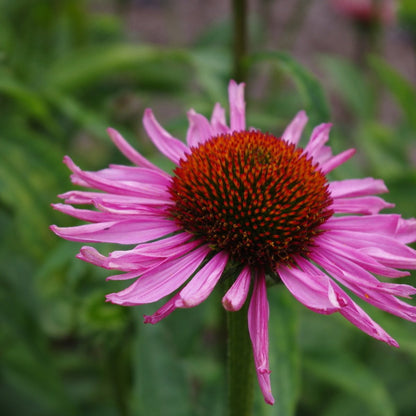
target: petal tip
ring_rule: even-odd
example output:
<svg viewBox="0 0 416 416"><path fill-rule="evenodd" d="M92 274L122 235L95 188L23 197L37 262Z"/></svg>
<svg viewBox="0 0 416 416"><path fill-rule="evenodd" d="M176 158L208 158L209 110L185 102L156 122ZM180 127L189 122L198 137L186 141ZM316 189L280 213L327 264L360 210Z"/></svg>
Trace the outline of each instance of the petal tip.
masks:
<svg viewBox="0 0 416 416"><path fill-rule="evenodd" d="M157 323L157 319L156 321L153 316L149 315L143 315L143 322L146 324L155 324Z"/></svg>
<svg viewBox="0 0 416 416"><path fill-rule="evenodd" d="M235 309L231 300L225 297L223 297L222 302L222 306L223 304L224 309L230 312L234 312L235 310Z"/></svg>

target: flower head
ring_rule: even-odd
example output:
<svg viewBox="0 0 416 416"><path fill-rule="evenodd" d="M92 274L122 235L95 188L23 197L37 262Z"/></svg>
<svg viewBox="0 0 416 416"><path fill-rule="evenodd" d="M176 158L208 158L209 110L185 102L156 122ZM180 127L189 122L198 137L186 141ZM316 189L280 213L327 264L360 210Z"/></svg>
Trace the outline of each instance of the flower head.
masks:
<svg viewBox="0 0 416 416"><path fill-rule="evenodd" d="M334 9L348 17L358 22L366 24L376 22L386 25L394 23L396 16L396 0L331 0L330 2Z"/></svg>
<svg viewBox="0 0 416 416"><path fill-rule="evenodd" d="M329 181L326 175L353 155L353 149L334 155L327 145L331 124L316 126L304 150L297 146L308 117L300 111L280 138L251 129L247 131L245 119L244 85L231 81L229 86L230 124L226 123L224 109L217 103L209 120L192 110L188 114L190 124L186 144L173 137L158 124L151 110L146 110L143 121L146 131L158 150L177 165L172 175L161 170L133 149L115 130L109 129L109 135L120 150L135 166L114 165L97 172L84 172L67 157L63 160L71 170L72 183L99 191L70 191L60 196L66 203L53 205L56 209L90 223L66 228L50 226L56 234L68 240L87 242L106 242L134 245L131 249L115 251L106 256L89 246L82 247L77 257L104 268L124 272L108 277L115 280L134 279L133 283L122 291L107 295L107 301L122 305L137 305L154 302L174 293L167 303L152 315L145 317L145 322L156 323L178 308L191 308L205 300L219 281L228 263L237 270L235 280L223 298L224 309L235 311L242 307L252 286L252 294L248 310L248 325L259 383L267 403L275 402L271 393L268 351L268 330L269 308L266 293L266 279L283 282L296 299L315 312L326 314L338 312L364 332L393 346L399 345L353 301L340 285L370 304L411 321L416 321L416 308L397 298L415 295L416 289L408 285L379 281L375 275L393 278L409 275L403 269L416 269L416 252L405 244L416 241L416 220L406 220L395 214L380 214L381 209L393 206L375 195L388 191L382 181L370 178ZM72 205L93 205L94 210L77 208Z"/></svg>

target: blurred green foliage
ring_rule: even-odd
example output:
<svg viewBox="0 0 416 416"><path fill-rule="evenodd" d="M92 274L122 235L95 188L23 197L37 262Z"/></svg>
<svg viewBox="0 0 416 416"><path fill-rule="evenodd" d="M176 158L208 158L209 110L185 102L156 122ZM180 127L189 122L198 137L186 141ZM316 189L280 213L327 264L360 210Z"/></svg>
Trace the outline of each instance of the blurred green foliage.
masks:
<svg viewBox="0 0 416 416"><path fill-rule="evenodd" d="M59 240L47 229L50 224L70 225L76 222L52 210L49 205L57 195L71 188L67 171L60 161L69 152L84 169L97 169L111 162L124 162L105 135L106 126L118 127L148 157L168 170L170 166L154 153L138 124L144 108L170 102L168 129L183 138L187 123L185 112L190 106L207 115L217 99L226 106L226 87L230 74L230 22L209 28L187 49L174 49L127 41L119 16L93 13L87 0L4 0L0 2L0 301L0 407L5 415L51 416L56 415L223 415L226 394L224 313L220 305L220 289L194 311L180 310L156 326L143 326L141 316L157 309L158 304L132 309L104 303L104 294L122 288L120 282L105 283L106 272L73 258L80 245ZM336 178L372 176L384 178L391 191L390 199L405 216L416 216L416 88L379 56L370 56L365 70L351 62L330 56L322 57L321 67L331 84L325 93L315 76L286 53L261 51L247 60L253 83L248 85L249 124L278 134L298 109L304 106L315 123L330 118L327 95L335 95L348 116L336 126L331 142L339 152L349 146L357 147L360 156L337 171ZM415 326L371 308L370 312L403 346L397 351L369 338L337 316L320 316L304 309L280 286L269 289L271 309L270 329L272 381L277 399L275 407L266 406L256 388L256 415L338 415L410 416L416 413L415 389L416 351ZM379 118L381 91L396 100L401 116L395 125L387 125ZM265 67L270 87L260 95L250 93L251 86Z"/></svg>

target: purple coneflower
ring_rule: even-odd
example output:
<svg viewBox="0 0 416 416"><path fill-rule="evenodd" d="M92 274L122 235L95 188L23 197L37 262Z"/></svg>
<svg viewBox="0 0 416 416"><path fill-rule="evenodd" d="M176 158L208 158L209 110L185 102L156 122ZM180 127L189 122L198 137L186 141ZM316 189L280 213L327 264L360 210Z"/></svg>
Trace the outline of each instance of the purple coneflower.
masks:
<svg viewBox="0 0 416 416"><path fill-rule="evenodd" d="M380 281L375 275L393 278L409 275L403 269L416 269L416 252L405 244L416 241L416 219L406 220L399 215L378 213L393 206L374 194L388 192L383 181L371 178L328 181L326 175L353 155L352 149L334 156L327 145L331 124L321 124L315 128L305 148L296 147L308 118L303 111L299 112L280 138L252 129L246 130L244 84L229 83L230 123L226 123L224 109L216 103L210 120L192 110L188 114L190 124L185 144L172 136L159 125L150 109L146 110L143 122L149 136L159 151L177 165L172 176L155 166L130 146L116 130L108 129L109 134L120 151L137 166L112 165L107 169L96 172L83 171L67 156L64 161L71 171L73 184L100 191L71 191L61 195L66 204L53 204L55 209L91 224L65 228L50 226L56 234L68 240L87 242L101 242L134 245L131 249L115 251L106 256L89 246L82 247L77 257L101 267L125 272L108 278L116 280L134 279L133 283L121 292L108 294L107 300L119 305L138 305L155 302L173 293L168 302L152 315L145 317L145 322L156 323L178 308L191 308L205 300L220 280L227 265L235 270L235 280L223 298L223 306L229 311L240 310L253 286L248 312L248 328L253 348L255 365L260 386L266 402L272 404L268 350L268 328L269 310L265 282L283 282L294 297L311 310L323 314L338 312L364 332L393 346L399 345L354 302L342 287L374 306L408 320L416 322L416 308L398 299L415 294L416 289L409 285ZM94 205L94 210L80 209L71 205Z"/></svg>
<svg viewBox="0 0 416 416"><path fill-rule="evenodd" d="M395 0L331 0L330 2L335 10L357 22L366 23L377 22L386 25L394 23L396 18L396 7L397 5Z"/></svg>

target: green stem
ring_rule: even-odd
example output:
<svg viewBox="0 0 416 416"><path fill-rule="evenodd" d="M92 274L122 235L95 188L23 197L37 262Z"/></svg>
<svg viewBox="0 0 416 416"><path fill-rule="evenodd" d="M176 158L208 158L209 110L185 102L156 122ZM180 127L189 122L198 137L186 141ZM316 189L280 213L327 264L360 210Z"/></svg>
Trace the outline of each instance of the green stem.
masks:
<svg viewBox="0 0 416 416"><path fill-rule="evenodd" d="M233 77L236 82L240 82L245 81L246 75L246 69L244 63L247 47L247 7L246 0L232 0L233 26L233 34L234 32L233 45Z"/></svg>
<svg viewBox="0 0 416 416"><path fill-rule="evenodd" d="M228 374L229 396L229 403L228 416L248 416L252 415L253 409L253 385L254 369L252 348L248 330L247 320L248 302L241 310L234 312L227 312L228 342Z"/></svg>

